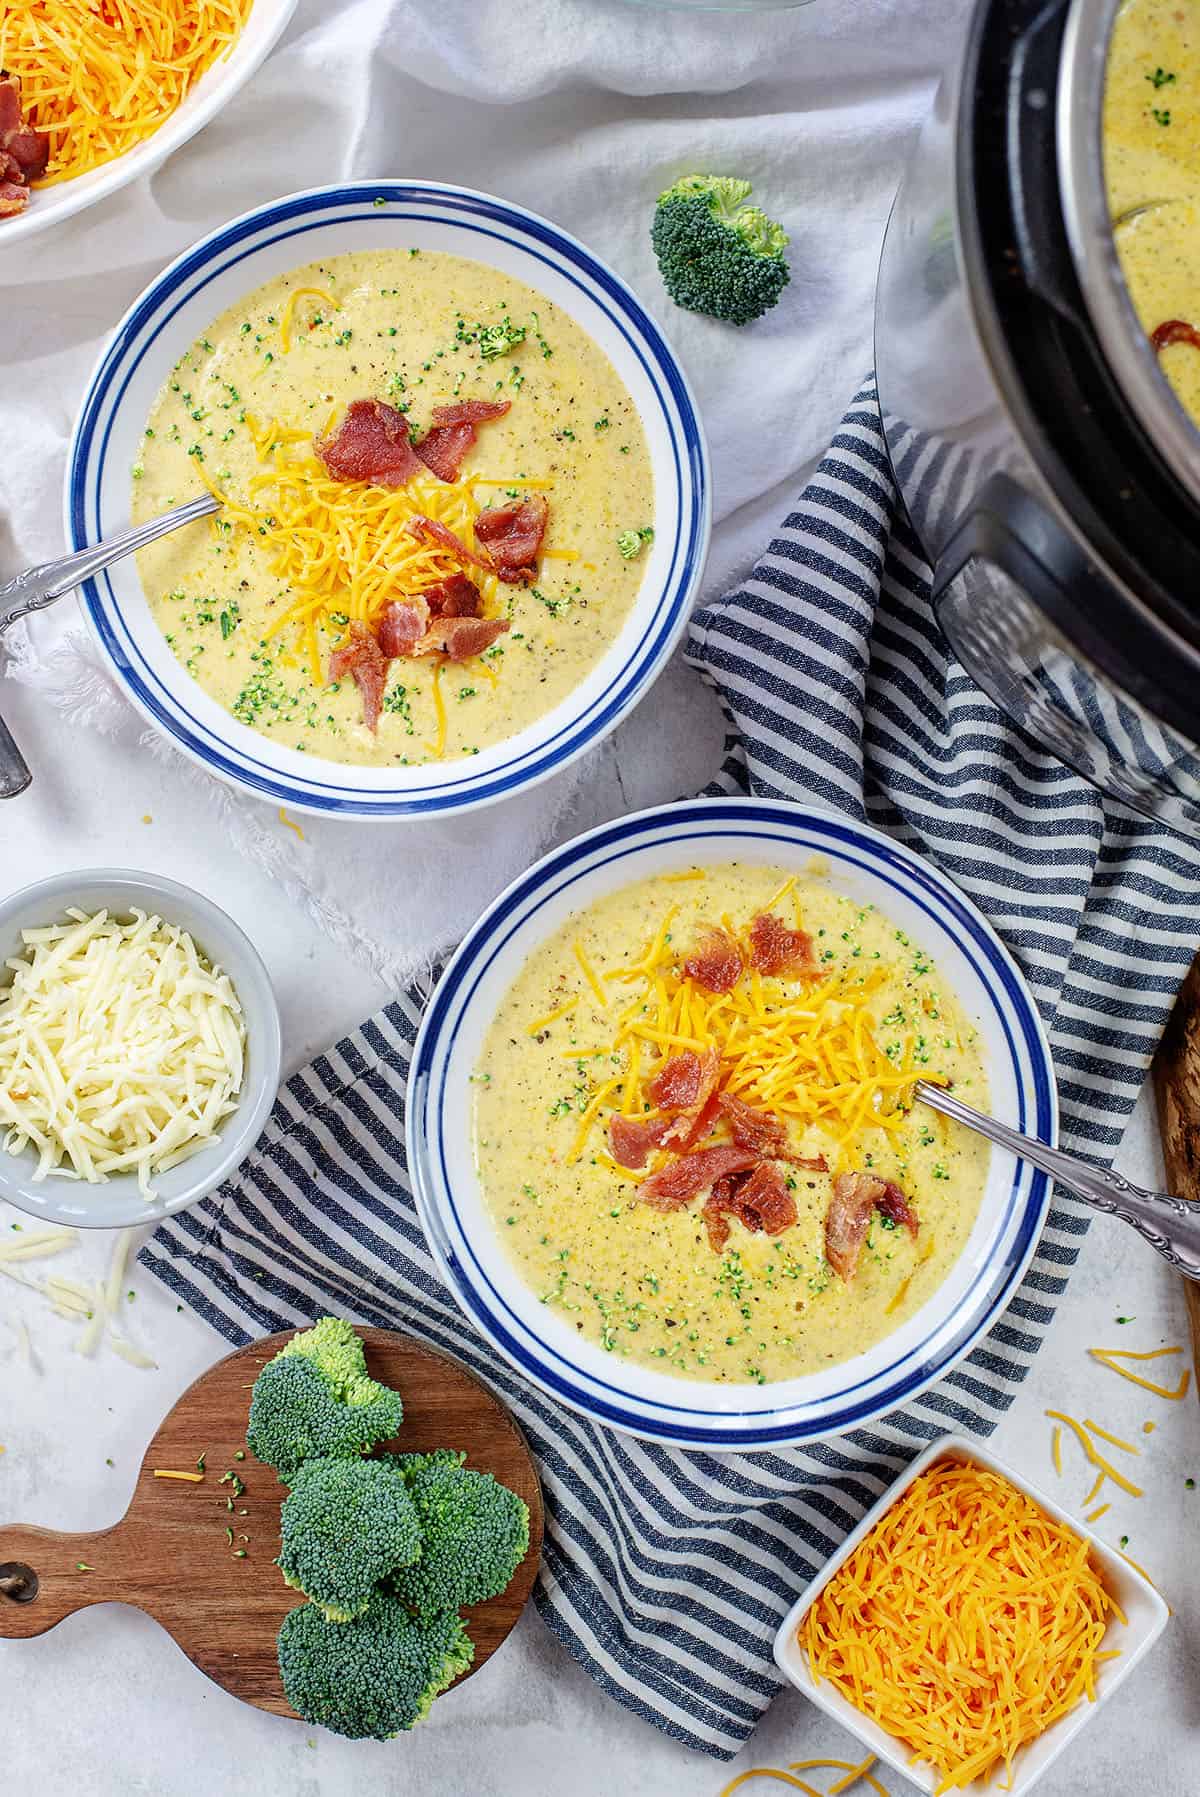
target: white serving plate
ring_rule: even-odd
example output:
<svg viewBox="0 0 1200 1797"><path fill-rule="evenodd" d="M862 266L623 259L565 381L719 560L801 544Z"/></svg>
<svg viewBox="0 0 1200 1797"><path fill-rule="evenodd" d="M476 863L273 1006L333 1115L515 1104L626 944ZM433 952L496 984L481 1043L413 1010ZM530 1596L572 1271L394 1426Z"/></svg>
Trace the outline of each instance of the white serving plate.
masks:
<svg viewBox="0 0 1200 1797"><path fill-rule="evenodd" d="M4 252L37 233L49 229L152 171L212 120L254 74L272 50L294 12L298 0L256 0L245 26L227 55L208 68L181 105L153 135L117 159L70 180L33 190L28 207L20 216L0 222L0 269Z"/></svg>
<svg viewBox="0 0 1200 1797"><path fill-rule="evenodd" d="M648 440L655 484L655 536L627 622L609 651L556 708L509 739L464 759L415 767L355 768L289 749L242 724L207 695L175 660L150 612L134 559L119 563L83 587L84 611L123 688L151 722L208 771L289 808L359 817L419 816L466 810L514 794L568 764L615 727L654 681L686 625L707 552L710 523L708 459L702 429L686 379L665 339L629 289L574 238L529 211L469 190L423 182L378 181L311 190L254 210L202 240L161 274L127 313L97 365L76 426L65 490L66 532L76 548L128 523L130 476L152 401L177 358L219 314L267 280L316 259L356 250L414 247L453 253L500 268L545 294L574 318L609 356L637 405Z"/></svg>
<svg viewBox="0 0 1200 1797"><path fill-rule="evenodd" d="M1056 1136L1057 1107L1049 1052L1036 1008L1017 967L986 921L943 875L889 838L844 816L779 801L707 799L641 813L601 827L550 853L495 900L456 953L432 996L414 1052L407 1109L409 1165L422 1223L446 1281L471 1319L520 1372L566 1405L636 1436L712 1449L751 1449L823 1439L885 1414L941 1377L997 1321L1032 1257L1049 1202L1047 1179L1027 1164L993 1151L979 1215L967 1245L943 1285L912 1319L868 1351L828 1370L773 1384L705 1385L632 1364L584 1340L523 1282L486 1212L473 1158L471 1079L495 1010L530 954L563 921L600 896L655 873L739 859L801 872L816 855L826 861L833 886L860 901L872 900L934 958L980 1032L995 1115L1047 1142Z"/></svg>
<svg viewBox="0 0 1200 1797"><path fill-rule="evenodd" d="M796 1635L802 1620L817 1596L879 1520L928 1466L943 1459L972 1464L1002 1475L1052 1517L1089 1543L1105 1584L1126 1615L1126 1625L1111 1620L1102 1647L1120 1647L1120 1657L1096 1668L1096 1702L1082 1701L1014 1756L1012 1786L1005 1783L1003 1769L988 1783L976 1779L961 1789L964 1797L1024 1797L1118 1688L1160 1635L1171 1613L1166 1603L1150 1582L1088 1527L975 1441L948 1435L931 1444L881 1497L792 1607L778 1631L774 1657L781 1671L808 1699L861 1740L868 1749L928 1795L941 1783L938 1774L924 1763L912 1763L909 1749L848 1701L828 1683L816 1681Z"/></svg>

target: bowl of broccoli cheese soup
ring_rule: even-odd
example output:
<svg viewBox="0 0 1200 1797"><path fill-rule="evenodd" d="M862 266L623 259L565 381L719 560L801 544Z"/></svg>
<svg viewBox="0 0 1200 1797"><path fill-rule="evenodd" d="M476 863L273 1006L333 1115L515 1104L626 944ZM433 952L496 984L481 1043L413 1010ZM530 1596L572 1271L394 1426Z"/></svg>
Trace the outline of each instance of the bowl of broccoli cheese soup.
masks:
<svg viewBox="0 0 1200 1797"><path fill-rule="evenodd" d="M1045 1140L1055 1131L1054 1089L1041 1024L1018 972L982 918L939 874L871 829L783 803L705 800L624 819L557 850L505 893L459 950L432 999L414 1056L408 1152L423 1223L446 1278L469 1315L524 1374L581 1411L645 1437L733 1448L818 1438L880 1415L938 1377L995 1319L1034 1251L1048 1196L1041 1176L911 1103L916 1077L942 1082Z"/></svg>
<svg viewBox="0 0 1200 1797"><path fill-rule="evenodd" d="M215 773L298 809L393 817L463 809L508 795L558 769L614 726L648 687L680 635L702 567L709 524L707 453L687 382L658 330L620 280L558 228L499 200L429 183L374 183L314 191L272 204L216 232L166 271L127 315L96 370L75 435L66 495L69 532L77 545L153 517L206 490L220 503L215 516L178 530L87 584L84 609L129 695L178 745Z"/></svg>

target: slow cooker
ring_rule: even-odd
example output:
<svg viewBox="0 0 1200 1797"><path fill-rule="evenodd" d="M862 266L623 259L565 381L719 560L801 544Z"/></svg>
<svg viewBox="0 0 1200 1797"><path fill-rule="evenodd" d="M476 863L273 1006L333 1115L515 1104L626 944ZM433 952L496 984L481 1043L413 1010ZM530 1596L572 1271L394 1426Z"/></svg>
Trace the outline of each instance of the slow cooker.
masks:
<svg viewBox="0 0 1200 1797"><path fill-rule="evenodd" d="M881 412L896 482L933 573L933 602L943 631L962 665L1024 731L1113 797L1190 835L1200 834L1200 434L1174 396L1126 291L1116 253L1104 178L1102 121L1108 46L1119 0L977 0L907 168L886 235L877 294L876 353Z"/></svg>

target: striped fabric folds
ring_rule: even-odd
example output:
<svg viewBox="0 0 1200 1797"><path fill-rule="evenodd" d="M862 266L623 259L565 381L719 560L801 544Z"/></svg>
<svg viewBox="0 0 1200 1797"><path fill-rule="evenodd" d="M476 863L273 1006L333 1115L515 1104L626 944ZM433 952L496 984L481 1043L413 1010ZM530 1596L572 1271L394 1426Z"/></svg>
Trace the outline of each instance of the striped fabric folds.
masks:
<svg viewBox="0 0 1200 1797"><path fill-rule="evenodd" d="M499 1391L523 1424L542 1469L549 1525L536 1602L545 1621L606 1692L689 1746L721 1758L735 1754L779 1687L770 1656L773 1633L795 1596L908 1458L949 1426L986 1436L1012 1401L1052 1321L1088 1222L1080 1209L1058 1201L1019 1295L985 1341L924 1397L883 1421L826 1444L741 1457L674 1451L624 1438L557 1408L519 1380L464 1320L440 1282L413 1212L404 1149L405 1076L427 987L416 986L287 1083L256 1152L216 1195L161 1227L143 1252L142 1263L234 1344L332 1310L364 1323L403 1328L456 1355ZM746 582L696 615L688 658L719 693L731 726L727 760L712 790L812 801L867 819L938 863L979 904L1022 963L1050 1030L1061 1094L1064 1144L1104 1162L1112 1157L1200 930L1200 867L1187 845L1104 801L1082 780L1020 737L950 658L930 615L928 569L898 512L872 384L857 396L817 472Z"/></svg>

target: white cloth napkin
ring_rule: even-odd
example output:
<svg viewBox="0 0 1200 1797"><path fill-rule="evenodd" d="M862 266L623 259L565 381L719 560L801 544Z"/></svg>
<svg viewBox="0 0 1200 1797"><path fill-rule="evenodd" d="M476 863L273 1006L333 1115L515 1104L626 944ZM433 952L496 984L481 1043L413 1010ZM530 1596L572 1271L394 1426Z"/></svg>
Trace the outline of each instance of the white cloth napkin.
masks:
<svg viewBox="0 0 1200 1797"><path fill-rule="evenodd" d="M126 306L170 257L231 216L290 190L344 178L421 176L483 187L563 222L628 279L666 328L697 390L713 453L716 531L708 587L725 588L745 567L827 438L871 354L871 304L881 235L912 130L928 105L937 67L967 0L820 0L795 11L754 15L652 10L612 0L370 0L303 0L288 35L258 76L208 129L152 176L47 235L0 255L0 579L63 551L60 490L73 417L99 346ZM538 854L587 779L588 760L529 794L457 823L354 826L304 818L304 841L280 822L276 809L223 787L153 736L112 685L69 599L9 643L8 673L36 685L72 719L173 758L183 800L202 789L237 852L253 858L343 946L383 977L398 984L465 929L497 890ZM740 332L675 309L663 294L647 236L657 192L685 171L742 174L792 235L792 282L774 313ZM39 745L24 744L36 772Z"/></svg>

